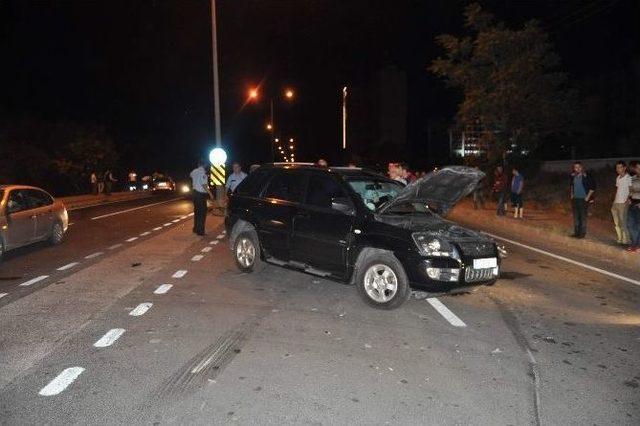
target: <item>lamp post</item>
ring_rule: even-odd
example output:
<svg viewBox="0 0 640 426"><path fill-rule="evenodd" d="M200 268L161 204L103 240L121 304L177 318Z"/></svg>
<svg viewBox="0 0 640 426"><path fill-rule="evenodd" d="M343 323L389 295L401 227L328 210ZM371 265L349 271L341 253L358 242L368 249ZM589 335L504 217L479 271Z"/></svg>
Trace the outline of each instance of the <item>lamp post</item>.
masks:
<svg viewBox="0 0 640 426"><path fill-rule="evenodd" d="M342 90L342 134L343 132L342 139L342 146L343 150L346 150L347 144L347 103L347 86L344 86Z"/></svg>
<svg viewBox="0 0 640 426"><path fill-rule="evenodd" d="M274 105L275 96L271 96L269 99L270 119L266 126L266 130L270 133L269 139L272 157L272 161L275 161L276 156L274 144L278 142L278 138L273 139L278 129L275 122ZM256 103L260 96L258 87L253 87L249 89L248 96L248 102ZM283 98L289 102L293 100L295 96L295 91L291 88L285 88L282 93Z"/></svg>

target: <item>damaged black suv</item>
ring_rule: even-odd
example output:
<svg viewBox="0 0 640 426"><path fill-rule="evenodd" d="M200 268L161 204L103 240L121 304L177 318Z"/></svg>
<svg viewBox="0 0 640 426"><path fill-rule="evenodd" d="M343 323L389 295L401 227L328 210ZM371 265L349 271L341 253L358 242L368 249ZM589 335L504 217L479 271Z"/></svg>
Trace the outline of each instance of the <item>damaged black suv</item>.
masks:
<svg viewBox="0 0 640 426"><path fill-rule="evenodd" d="M450 166L431 173L406 187L383 176L358 168L322 168L307 164L285 163L261 166L244 180L230 199L225 220L225 224L235 262L241 271L250 272L264 266L266 262L345 282L354 283L363 300L375 307L390 309L400 306L410 295L412 286L429 291L446 292L472 285L495 283L499 276L500 258L497 244L485 235L466 229L441 218L456 202L470 193L484 176L480 170L459 166Z"/></svg>

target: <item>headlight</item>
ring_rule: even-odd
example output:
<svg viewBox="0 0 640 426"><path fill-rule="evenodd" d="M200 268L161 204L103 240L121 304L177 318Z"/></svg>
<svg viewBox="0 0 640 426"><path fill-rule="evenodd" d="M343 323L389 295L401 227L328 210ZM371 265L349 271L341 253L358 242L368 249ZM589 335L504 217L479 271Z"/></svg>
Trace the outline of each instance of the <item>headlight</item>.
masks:
<svg viewBox="0 0 640 426"><path fill-rule="evenodd" d="M181 191L182 193L186 193L190 192L190 190L189 186L185 184L181 186Z"/></svg>
<svg viewBox="0 0 640 426"><path fill-rule="evenodd" d="M449 257L459 259L459 255L455 247L448 242L440 238L434 236L428 233L414 233L412 236L415 243L421 253L426 256L430 256Z"/></svg>

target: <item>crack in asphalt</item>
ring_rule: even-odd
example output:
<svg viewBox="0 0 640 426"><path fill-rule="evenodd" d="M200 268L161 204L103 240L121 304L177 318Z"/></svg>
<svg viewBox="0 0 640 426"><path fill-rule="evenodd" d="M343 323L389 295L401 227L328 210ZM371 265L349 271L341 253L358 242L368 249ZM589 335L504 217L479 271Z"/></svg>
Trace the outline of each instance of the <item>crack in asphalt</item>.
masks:
<svg viewBox="0 0 640 426"><path fill-rule="evenodd" d="M528 374L532 381L533 390L534 424L537 426L541 425L540 381L540 377L538 364L534 356L530 345L522 331L515 315L502 301L491 295L486 296L493 301L501 315L505 323L511 332L517 344L527 355L529 370Z"/></svg>

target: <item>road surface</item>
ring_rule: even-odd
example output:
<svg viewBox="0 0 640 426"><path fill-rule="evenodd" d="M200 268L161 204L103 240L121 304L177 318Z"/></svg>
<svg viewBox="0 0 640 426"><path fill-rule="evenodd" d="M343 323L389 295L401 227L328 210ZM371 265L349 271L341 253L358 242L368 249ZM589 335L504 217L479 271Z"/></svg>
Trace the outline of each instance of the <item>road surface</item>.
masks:
<svg viewBox="0 0 640 426"><path fill-rule="evenodd" d="M192 234L191 206L185 199L156 198L73 211L68 239L59 247L36 246L11 254L1 267L0 308L0 424L11 424L439 424L640 424L640 286L507 242L511 254L503 263L503 277L496 285L458 296L428 295L417 291L402 308L389 312L372 309L359 300L353 287L273 266L255 274L240 274L234 266L218 216L209 216L205 238ZM637 271L622 270L632 281L639 279ZM30 285L19 285L46 276Z"/></svg>

